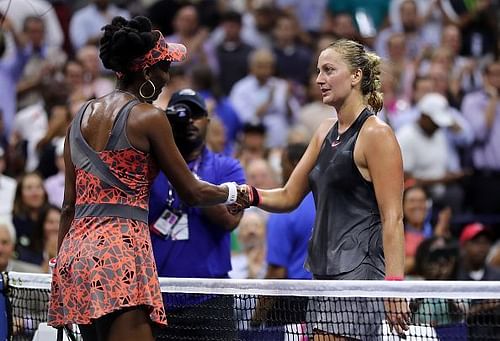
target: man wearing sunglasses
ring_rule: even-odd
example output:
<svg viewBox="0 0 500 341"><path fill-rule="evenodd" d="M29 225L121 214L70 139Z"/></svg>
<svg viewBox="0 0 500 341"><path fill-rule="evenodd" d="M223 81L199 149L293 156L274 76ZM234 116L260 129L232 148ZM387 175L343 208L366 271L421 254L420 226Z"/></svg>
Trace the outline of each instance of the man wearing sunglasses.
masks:
<svg viewBox="0 0 500 341"><path fill-rule="evenodd" d="M234 216L228 212L224 204L210 207L190 207L181 200L164 174L160 173L154 181L150 196L149 222L152 242L159 277L206 278L227 278L231 269L230 258L230 233L239 223L242 213ZM177 146L193 174L202 180L217 184L228 182L245 183L244 172L238 160L212 152L206 146L206 135L210 119L203 98L192 89L183 89L173 94L166 109L166 114L172 127L174 139ZM205 297L185 295L164 295L163 300L168 313L168 327L162 331L162 335L166 334L173 339L202 339L211 336L206 333L213 333L214 339L233 340L233 301L231 297Z"/></svg>

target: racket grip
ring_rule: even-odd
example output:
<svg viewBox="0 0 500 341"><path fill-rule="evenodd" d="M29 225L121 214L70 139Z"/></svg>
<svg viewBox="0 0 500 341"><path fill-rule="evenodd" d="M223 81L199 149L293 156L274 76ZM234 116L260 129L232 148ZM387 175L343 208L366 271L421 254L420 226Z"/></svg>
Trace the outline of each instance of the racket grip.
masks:
<svg viewBox="0 0 500 341"><path fill-rule="evenodd" d="M57 327L57 341L63 341L63 327L59 327L58 329Z"/></svg>

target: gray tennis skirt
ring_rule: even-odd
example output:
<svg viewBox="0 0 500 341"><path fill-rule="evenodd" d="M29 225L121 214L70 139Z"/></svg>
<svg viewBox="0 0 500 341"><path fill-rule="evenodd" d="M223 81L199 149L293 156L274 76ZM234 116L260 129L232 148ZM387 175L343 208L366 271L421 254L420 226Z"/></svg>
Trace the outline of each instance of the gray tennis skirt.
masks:
<svg viewBox="0 0 500 341"><path fill-rule="evenodd" d="M319 297L314 297L309 300L307 315L307 321L310 321L309 331L331 334L359 340L382 340L382 322L385 315L384 302L382 298ZM361 263L358 267L348 273L332 276L314 276L315 279L340 280L346 280L369 279L375 280L384 278L383 272L371 264Z"/></svg>

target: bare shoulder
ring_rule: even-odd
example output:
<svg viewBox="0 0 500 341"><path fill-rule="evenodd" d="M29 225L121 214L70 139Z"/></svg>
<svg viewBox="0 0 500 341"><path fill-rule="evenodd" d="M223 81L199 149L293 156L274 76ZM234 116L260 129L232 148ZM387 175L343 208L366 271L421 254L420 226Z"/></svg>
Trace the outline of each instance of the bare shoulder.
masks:
<svg viewBox="0 0 500 341"><path fill-rule="evenodd" d="M360 132L360 136L362 136L363 140L374 141L381 141L387 142L396 138L393 129L386 123L376 116L372 116L367 119Z"/></svg>
<svg viewBox="0 0 500 341"><path fill-rule="evenodd" d="M134 106L130 113L128 123L130 127L138 129L142 131L161 127L166 123L167 119L164 111L150 104L146 103L141 103L135 106Z"/></svg>
<svg viewBox="0 0 500 341"><path fill-rule="evenodd" d="M153 120L164 117L165 116L165 112L151 104L147 103L140 103L133 107L132 112L130 113L138 117L133 117L139 120L147 120L145 121Z"/></svg>
<svg viewBox="0 0 500 341"><path fill-rule="evenodd" d="M401 154L400 147L393 130L389 125L376 116L373 116L367 119L360 132L358 140L359 140L360 150L366 159L378 160L378 161L382 160L386 156L396 159L401 159Z"/></svg>
<svg viewBox="0 0 500 341"><path fill-rule="evenodd" d="M323 142L328 133L336 122L337 122L337 118L328 118L322 122L316 131L314 137L314 142L320 146Z"/></svg>

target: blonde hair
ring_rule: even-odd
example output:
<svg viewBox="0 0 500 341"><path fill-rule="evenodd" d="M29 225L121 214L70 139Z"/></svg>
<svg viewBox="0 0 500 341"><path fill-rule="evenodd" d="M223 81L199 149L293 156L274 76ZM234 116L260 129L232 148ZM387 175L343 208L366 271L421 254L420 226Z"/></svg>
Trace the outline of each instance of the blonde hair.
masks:
<svg viewBox="0 0 500 341"><path fill-rule="evenodd" d="M381 71L381 58L375 54L366 51L363 45L354 41L346 39L340 39L328 45L328 48L332 48L341 55L352 71L358 69L362 70L361 91L362 95L367 99L367 102L371 109L376 113L382 109L383 105L383 96L380 91L381 85L380 77Z"/></svg>

